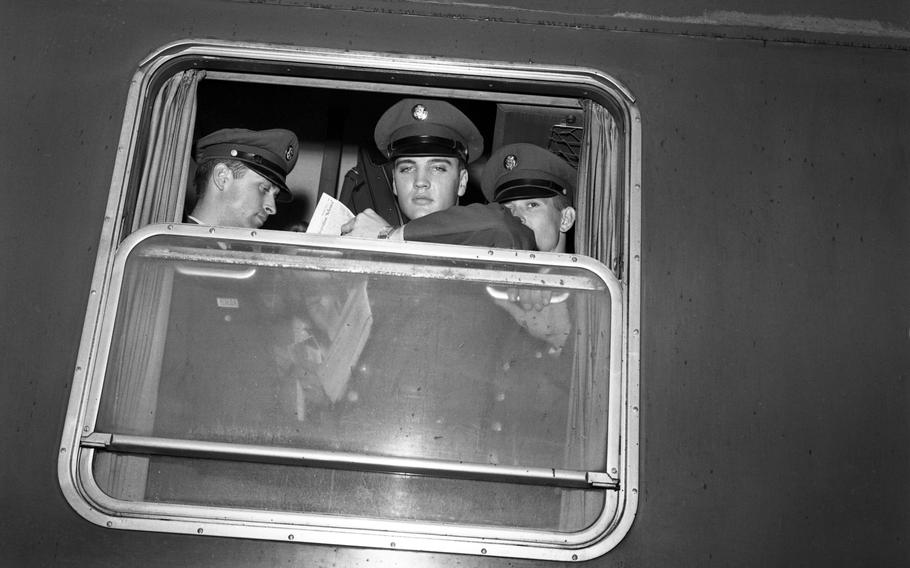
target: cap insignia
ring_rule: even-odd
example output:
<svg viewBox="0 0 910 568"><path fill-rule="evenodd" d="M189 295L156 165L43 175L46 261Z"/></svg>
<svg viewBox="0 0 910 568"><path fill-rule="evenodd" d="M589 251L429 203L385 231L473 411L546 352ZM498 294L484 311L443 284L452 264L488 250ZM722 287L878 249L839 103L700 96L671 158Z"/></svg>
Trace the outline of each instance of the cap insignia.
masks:
<svg viewBox="0 0 910 568"><path fill-rule="evenodd" d="M504 158L503 163L503 167L507 170L512 171L518 164L518 158L513 154L509 154Z"/></svg>
<svg viewBox="0 0 910 568"><path fill-rule="evenodd" d="M422 121L428 119L428 111L426 107L421 104L416 104L412 109L412 115L416 120L420 120Z"/></svg>
<svg viewBox="0 0 910 568"><path fill-rule="evenodd" d="M236 157L238 155L238 151L235 149L231 149L230 154L232 157Z"/></svg>
<svg viewBox="0 0 910 568"><path fill-rule="evenodd" d="M294 149L293 145L289 145L286 150L285 154L285 158L288 162L289 161L293 158L294 154Z"/></svg>

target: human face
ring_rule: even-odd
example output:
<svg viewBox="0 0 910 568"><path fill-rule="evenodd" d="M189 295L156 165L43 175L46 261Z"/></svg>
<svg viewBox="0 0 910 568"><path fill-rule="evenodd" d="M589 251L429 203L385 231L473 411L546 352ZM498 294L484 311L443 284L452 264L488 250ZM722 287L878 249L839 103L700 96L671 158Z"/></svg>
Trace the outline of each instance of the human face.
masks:
<svg viewBox="0 0 910 568"><path fill-rule="evenodd" d="M560 210L554 205L554 198L535 198L514 200L504 203L504 206L534 232L538 250L549 252L565 252L565 238L564 233L570 229L574 223L575 217L575 210L571 207Z"/></svg>
<svg viewBox="0 0 910 568"><path fill-rule="evenodd" d="M278 192L278 187L253 170L249 169L236 177L231 170L225 167L227 172L222 191L221 225L245 228L258 228L262 226L268 217L276 212L276 205L275 198Z"/></svg>
<svg viewBox="0 0 910 568"><path fill-rule="evenodd" d="M437 211L445 210L457 204L458 197L464 194L467 182L467 171L461 167L458 158L442 157L403 157L396 159L393 171L393 191L397 197L398 203L402 213L410 219L416 219Z"/></svg>

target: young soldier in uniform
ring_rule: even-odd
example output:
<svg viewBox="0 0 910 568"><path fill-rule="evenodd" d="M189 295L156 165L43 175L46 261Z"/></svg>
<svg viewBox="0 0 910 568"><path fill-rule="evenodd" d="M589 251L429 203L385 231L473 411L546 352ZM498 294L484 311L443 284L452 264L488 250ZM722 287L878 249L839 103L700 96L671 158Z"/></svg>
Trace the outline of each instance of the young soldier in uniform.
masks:
<svg viewBox="0 0 910 568"><path fill-rule="evenodd" d="M566 253L567 232L574 226L576 212L572 206L577 176L575 168L558 156L538 146L525 143L506 145L493 153L485 167L482 178L482 189L488 201L502 204L524 224L533 230L537 247L540 251ZM509 302L497 302L533 335L546 341L556 348L562 348L568 336L570 326L565 304L550 305L553 291L546 289L526 289L520 293L513 288L507 291Z"/></svg>
<svg viewBox="0 0 910 568"><path fill-rule="evenodd" d="M374 134L376 145L393 163L393 189L405 225L394 227L371 209L365 210L342 228L342 234L362 237L523 249L533 248L533 234L502 206L497 204L456 207L459 198L466 191L468 178L467 165L477 159L483 152L483 138L477 128L463 113L447 102L421 99L403 99L388 109L378 121ZM448 211L446 216L430 215L441 211Z"/></svg>
<svg viewBox="0 0 910 568"><path fill-rule="evenodd" d="M577 176L576 171L567 161L534 144L518 143L505 146L493 153L485 167L482 178L482 189L487 199L492 203L502 204L534 232L537 249L546 252L566 252L566 234L574 225L576 214L572 202Z"/></svg>
<svg viewBox="0 0 910 568"><path fill-rule="evenodd" d="M199 439L223 440L244 432L269 432L282 424L284 393L288 390L273 355L273 346L287 342L286 331L268 292L274 281L269 270L258 269L253 276L241 279L225 277L238 273L229 266L207 273L184 270L177 262L169 287L166 343L160 359L161 373L153 430L159 435L184 438L190 432ZM186 222L224 227L259 228L276 209L276 202L292 200L285 180L298 158L298 141L293 131L278 129L258 131L231 128L218 130L199 139L195 146L197 203ZM186 479L178 466L164 458L155 458L154 476L150 474L147 494L165 497L175 488L172 479ZM219 477L228 469L217 463L217 467L200 466L198 479ZM217 249L232 250L227 243L217 241ZM249 252L234 249L240 259Z"/></svg>
<svg viewBox="0 0 910 568"><path fill-rule="evenodd" d="M198 165L195 178L195 184L198 200L187 221L199 224L246 228L260 228L268 217L276 212L276 202L290 202L292 197L286 183L286 177L293 168L298 158L298 140L293 132L282 129L257 131L242 129L222 129L201 138L196 145L195 159Z"/></svg>

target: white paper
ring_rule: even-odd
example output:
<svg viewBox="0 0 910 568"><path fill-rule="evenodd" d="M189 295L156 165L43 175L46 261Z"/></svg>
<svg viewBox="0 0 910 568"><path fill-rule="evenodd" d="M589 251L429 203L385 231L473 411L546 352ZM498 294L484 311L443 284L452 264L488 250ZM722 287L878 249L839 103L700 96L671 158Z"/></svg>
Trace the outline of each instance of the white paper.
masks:
<svg viewBox="0 0 910 568"><path fill-rule="evenodd" d="M322 194L313 214L306 231L308 233L334 235L341 235L341 226L356 216L342 203L326 193Z"/></svg>

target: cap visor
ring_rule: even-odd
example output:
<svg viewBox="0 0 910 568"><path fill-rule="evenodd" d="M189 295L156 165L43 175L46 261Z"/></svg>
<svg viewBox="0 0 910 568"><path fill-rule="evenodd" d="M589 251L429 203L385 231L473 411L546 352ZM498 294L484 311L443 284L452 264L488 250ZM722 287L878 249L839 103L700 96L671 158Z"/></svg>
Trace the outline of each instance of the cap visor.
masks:
<svg viewBox="0 0 910 568"><path fill-rule="evenodd" d="M273 171L258 164L245 162L249 168L256 172L276 186L279 190L276 199L277 202L286 203L293 201L293 196L286 184L285 179L277 174Z"/></svg>

